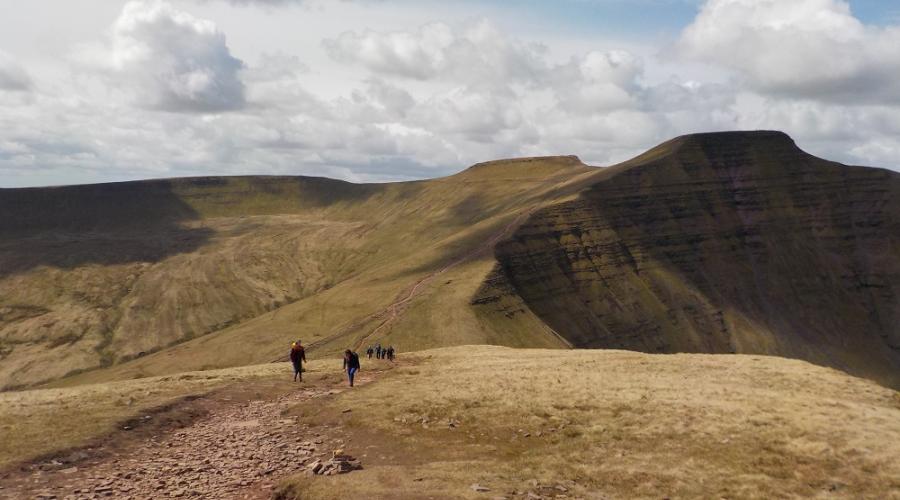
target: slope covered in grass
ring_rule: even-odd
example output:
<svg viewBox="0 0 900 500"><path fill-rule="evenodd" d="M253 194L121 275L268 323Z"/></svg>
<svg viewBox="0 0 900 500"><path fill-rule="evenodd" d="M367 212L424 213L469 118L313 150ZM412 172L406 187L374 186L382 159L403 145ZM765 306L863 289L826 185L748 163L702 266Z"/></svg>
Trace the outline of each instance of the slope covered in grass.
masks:
<svg viewBox="0 0 900 500"><path fill-rule="evenodd" d="M579 181L595 172L570 156L497 162L475 166L455 176L429 181L362 186L315 178L207 178L0 191L0 330L0 388L29 385L100 367L114 367L73 381L102 380L265 362L281 355L291 338L303 337L321 356L359 343L389 318L381 334L390 334L401 349L474 342L498 342L509 345L555 345L538 321L509 338L473 317L467 302L491 267L492 242L532 209L577 191ZM425 285L444 285L451 292L406 327L384 315L374 317L425 277L441 273ZM456 330L437 333L438 327L450 324Z"/></svg>
<svg viewBox="0 0 900 500"><path fill-rule="evenodd" d="M164 412L167 407L177 408L184 398L198 398L225 387L241 384L263 393L276 378L286 381L289 370L280 363L197 373L184 373L174 376L152 377L139 380L87 385L63 389L40 389L0 393L0 436L4 445L0 448L0 469L51 454L70 451L91 444L95 445L109 441L107 437L121 430L124 422ZM325 369L325 363L319 362L308 368L313 378ZM169 427L178 427L170 422Z"/></svg>
<svg viewBox="0 0 900 500"><path fill-rule="evenodd" d="M756 353L804 359L900 387L900 175L886 170L841 165L804 154L787 135L775 132L696 134L671 140L623 164L601 169L587 167L573 157L528 158L481 163L448 178L367 186L316 178L266 177L207 178L0 191L0 389L46 383L72 385L260 363L282 358L291 340L301 337L316 357L381 342L405 351L464 344L491 344L518 347L596 347L654 352Z"/></svg>
<svg viewBox="0 0 900 500"><path fill-rule="evenodd" d="M341 429L347 441L344 451L362 459L364 470L329 478L300 475L284 484L282 498L520 498L529 494L591 498L749 498L826 497L887 499L900 497L900 394L871 382L801 361L764 356L679 354L655 355L621 351L575 350L527 350L480 346L466 346L421 352L402 360L402 366L377 382L340 395L332 404L321 407L298 407L293 410L304 422ZM473 483L490 489L484 493L472 490Z"/></svg>

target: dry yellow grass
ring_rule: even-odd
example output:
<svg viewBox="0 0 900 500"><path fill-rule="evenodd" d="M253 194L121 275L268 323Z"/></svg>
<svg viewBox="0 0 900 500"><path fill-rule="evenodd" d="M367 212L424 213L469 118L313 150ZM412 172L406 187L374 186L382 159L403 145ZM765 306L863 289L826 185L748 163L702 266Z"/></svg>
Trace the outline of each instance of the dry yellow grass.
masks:
<svg viewBox="0 0 900 500"><path fill-rule="evenodd" d="M456 175L425 181L364 185L314 178L256 177L206 178L10 191L0 198L0 207L15 215L0 225L0 391L37 386L57 387L256 364L283 357L290 339L303 338L315 358L377 342L394 345L402 352L462 344L489 344L528 348L598 347L660 352L758 353L797 357L899 387L892 283L898 282L897 199L900 177L873 169L843 167L806 156L782 133L760 132L690 136L670 141L630 161L604 169L589 168L572 157L525 158L479 164Z"/></svg>
<svg viewBox="0 0 900 500"><path fill-rule="evenodd" d="M869 381L799 361L764 356L730 355L652 355L623 351L569 351L467 346L404 354L400 365L376 382L342 394L319 406L305 405L294 410L309 422L343 429L347 452L361 458L366 469L336 478L298 476L285 482L282 498L479 498L518 493L559 494L588 498L900 498L900 394ZM182 397L202 393L233 384L252 388L289 375L285 364L270 364L58 389L0 393L0 466L87 443L115 430L115 424ZM309 371L313 377L337 377L335 359L311 361ZM388 364L364 360L363 370ZM479 494L470 488L476 483L491 489Z"/></svg>
<svg viewBox="0 0 900 500"><path fill-rule="evenodd" d="M900 498L900 395L875 383L800 361L752 355L651 355L622 351L517 350L497 347L460 347L421 352L386 379L341 396L331 407L315 412L298 408L311 421L343 425L350 438L347 451L363 458L365 470L333 478L298 477L286 483L283 498L483 498L531 491L545 494L562 485L570 496L594 498ZM475 482L492 491L476 494L470 487ZM341 414L341 408L353 407L353 414Z"/></svg>
<svg viewBox="0 0 900 500"><path fill-rule="evenodd" d="M84 385L72 388L32 390L0 393L0 467L28 460L47 454L83 445L114 431L117 424L153 409L185 397L203 394L213 390L234 384L257 384L263 381L290 378L290 369L286 363L279 363L200 372L191 372L174 375L100 384ZM333 370L334 360L319 360L304 366L312 376Z"/></svg>
<svg viewBox="0 0 900 500"><path fill-rule="evenodd" d="M343 330L347 335L317 347L314 356L333 355L365 339L379 324L360 320L386 307L411 285L467 255L467 259L422 287L422 295L412 302L403 317L383 328L374 340L393 344L404 351L466 343L496 343L512 346L551 347L558 344L533 315L523 314L501 324L477 318L469 302L495 264L492 245L484 244L530 210L574 195L603 170L589 168L570 158L496 162L487 166L478 166L454 176L423 182L382 185L377 195L311 213L241 217L222 215L193 224L214 230L209 242L195 252L170 257L151 267L153 287L134 289L155 299L166 297L171 308L140 307L131 312L146 321L109 345L117 353L145 351L150 354L111 367L90 371L52 382L51 386L74 385L265 362L283 355L290 340L299 336L309 345ZM214 309L225 316L254 309L228 326L154 352L151 347L168 328L152 324L172 320L169 309L193 316ZM21 382L53 378L40 373L31 378L22 373L13 374L14 368L53 351L37 350L13 363L14 356L6 357L7 372L0 368L0 388L5 378ZM232 299L238 297L256 299L261 294L245 289L247 283L271 299L267 312ZM293 280L304 284L304 293L293 294L290 301L278 290L291 289ZM61 370L82 366L57 363ZM43 362L29 365L38 373ZM210 210L198 205L197 212L206 213ZM220 294L229 294L230 300L218 299ZM78 346L67 346L67 355ZM196 322L177 321L190 326Z"/></svg>

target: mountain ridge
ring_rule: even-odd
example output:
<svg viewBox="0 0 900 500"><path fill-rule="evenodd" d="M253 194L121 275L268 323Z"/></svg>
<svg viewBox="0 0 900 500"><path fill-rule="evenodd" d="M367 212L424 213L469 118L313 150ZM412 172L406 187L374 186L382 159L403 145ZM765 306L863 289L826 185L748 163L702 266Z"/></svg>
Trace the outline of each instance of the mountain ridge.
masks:
<svg viewBox="0 0 900 500"><path fill-rule="evenodd" d="M56 222L37 232L0 227L0 270L0 292L0 386L31 385L82 372L61 382L67 384L263 362L279 357L286 339L302 336L326 354L368 341L393 342L405 350L478 343L525 347L612 347L658 352L741 352L784 355L836 367L896 386L898 370L895 296L898 281L898 175L887 170L845 166L806 154L784 133L769 131L693 134L672 139L628 161L606 168L589 168L573 155L482 162L446 178L398 183L356 184L322 178L271 176L204 177L146 181L167 201L156 225L135 222L146 197L132 196L106 221L103 202L87 224ZM845 318L835 324L861 333L838 334L813 317L817 311ZM808 321L807 330L778 306L765 303L771 294ZM46 370L59 348L68 350L65 369ZM11 206L8 190L0 190L0 213ZM792 277L774 286L773 272ZM836 269L822 278L819 267ZM818 234L820 247L807 245ZM41 291L58 287L52 298ZM781 293L793 286L804 293ZM858 277L865 286L847 285ZM148 185L132 180L126 187Z"/></svg>

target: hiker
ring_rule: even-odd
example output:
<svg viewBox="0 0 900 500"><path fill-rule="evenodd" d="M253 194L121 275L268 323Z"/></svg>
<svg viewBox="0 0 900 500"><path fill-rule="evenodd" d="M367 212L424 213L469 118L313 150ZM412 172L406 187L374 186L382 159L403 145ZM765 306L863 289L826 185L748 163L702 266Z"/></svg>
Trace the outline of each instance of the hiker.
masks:
<svg viewBox="0 0 900 500"><path fill-rule="evenodd" d="M376 343L375 351L376 357L377 359L381 359L382 353L382 349L380 343L378 343L377 345Z"/></svg>
<svg viewBox="0 0 900 500"><path fill-rule="evenodd" d="M360 368L360 364L358 354L348 349L344 352L343 366L347 371L350 387L354 387L354 378L356 373Z"/></svg>
<svg viewBox="0 0 900 500"><path fill-rule="evenodd" d="M388 353L387 356L389 360L393 362L394 360L394 355L395 351L393 346L389 346L387 352Z"/></svg>
<svg viewBox="0 0 900 500"><path fill-rule="evenodd" d="M369 359L371 359L373 355L374 351L374 350L372 346L369 346L366 351L367 357Z"/></svg>
<svg viewBox="0 0 900 500"><path fill-rule="evenodd" d="M299 339L297 341L292 343L290 353L290 359L293 365L294 371L294 382L298 380L302 381L302 363L306 361L305 354L305 350Z"/></svg>

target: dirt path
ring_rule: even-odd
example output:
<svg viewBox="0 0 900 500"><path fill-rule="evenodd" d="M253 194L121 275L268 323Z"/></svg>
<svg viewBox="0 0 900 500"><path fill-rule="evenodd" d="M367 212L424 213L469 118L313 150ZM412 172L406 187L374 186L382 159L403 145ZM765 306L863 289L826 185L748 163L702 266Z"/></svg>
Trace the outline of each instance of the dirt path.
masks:
<svg viewBox="0 0 900 500"><path fill-rule="evenodd" d="M462 255L435 271L421 278L402 291L391 304L343 329L335 334L313 343L309 347L315 347L336 340L373 320L382 320L375 328L356 343L354 349L360 351L368 342L386 329L390 328L403 314L413 299L422 293L426 285L442 274L493 249L495 245L536 210L536 206L521 213L499 231L472 250Z"/></svg>
<svg viewBox="0 0 900 500"><path fill-rule="evenodd" d="M440 275L455 267L473 259L493 249L496 244L518 226L538 208L534 207L521 213L499 231L473 250L459 257L438 270L425 276L408 288L398 296L397 300L377 314L386 318L380 324L356 344L355 349L360 350L371 340L384 330L390 328L403 314L412 300L417 296L421 294L424 287Z"/></svg>
<svg viewBox="0 0 900 500"><path fill-rule="evenodd" d="M333 450L343 445L343 439L332 429L317 428L313 430L283 416L284 411L298 404L332 396L348 389L342 385L303 382L297 389L281 396L216 405L208 413L179 429L170 429L120 447L110 444L111 450L94 459L83 459L72 464L65 464L55 460L34 464L0 480L0 498L75 499L115 498L120 499L211 498L257 499L270 498L277 481L285 475L300 472L310 461L329 456ZM376 374L368 370L359 376L357 386L371 382Z"/></svg>
<svg viewBox="0 0 900 500"><path fill-rule="evenodd" d="M378 321L378 325L355 344L354 349L358 351L371 339L394 324L402 315L413 299L422 293L424 286L440 275L452 269L493 249L498 242L509 234L539 207L533 207L523 211L510 222L474 249L462 255L435 271L426 275L410 285L400 292L392 303L381 309L357 320L332 334L305 345L307 351L311 351L317 348L342 338L361 328L372 321ZM283 355L271 360L271 362L287 361L287 356Z"/></svg>

